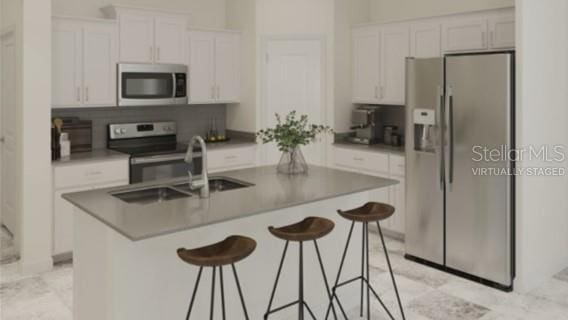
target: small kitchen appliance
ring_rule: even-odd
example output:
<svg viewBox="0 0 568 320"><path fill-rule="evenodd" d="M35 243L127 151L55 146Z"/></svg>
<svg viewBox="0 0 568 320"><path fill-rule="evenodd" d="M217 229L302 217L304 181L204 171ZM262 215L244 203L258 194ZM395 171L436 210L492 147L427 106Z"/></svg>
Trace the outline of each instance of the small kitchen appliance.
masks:
<svg viewBox="0 0 568 320"><path fill-rule="evenodd" d="M351 130L355 130L355 136L348 138L350 142L369 145L378 143L380 135L378 107L370 106L361 106L352 111L352 123Z"/></svg>
<svg viewBox="0 0 568 320"><path fill-rule="evenodd" d="M164 64L118 64L118 106L150 106L173 105L183 105L188 103L187 89L188 73L188 68L186 65Z"/></svg>

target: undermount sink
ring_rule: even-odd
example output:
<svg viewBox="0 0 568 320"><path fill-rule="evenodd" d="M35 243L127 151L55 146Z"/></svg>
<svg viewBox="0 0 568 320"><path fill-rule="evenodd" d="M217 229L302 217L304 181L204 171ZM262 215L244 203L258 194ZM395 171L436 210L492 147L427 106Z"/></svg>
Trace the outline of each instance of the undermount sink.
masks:
<svg viewBox="0 0 568 320"><path fill-rule="evenodd" d="M209 184L210 192L220 192L238 189L251 187L253 184L233 179L222 177L214 177L209 179ZM182 191L188 192L192 192L189 186L189 182L175 185L173 187Z"/></svg>
<svg viewBox="0 0 568 320"><path fill-rule="evenodd" d="M189 182L185 182L169 186L160 186L150 187L129 191L124 190L111 193L111 195L127 203L142 204L148 204L184 198L192 197L196 191L192 191L189 186ZM209 179L210 192L220 192L244 188L251 187L253 184L225 177L214 177Z"/></svg>
<svg viewBox="0 0 568 320"><path fill-rule="evenodd" d="M171 187L150 187L148 188L135 190L133 191L123 191L112 194L113 196L122 200L128 203L147 204L166 201L183 198L191 197L191 194L179 191Z"/></svg>

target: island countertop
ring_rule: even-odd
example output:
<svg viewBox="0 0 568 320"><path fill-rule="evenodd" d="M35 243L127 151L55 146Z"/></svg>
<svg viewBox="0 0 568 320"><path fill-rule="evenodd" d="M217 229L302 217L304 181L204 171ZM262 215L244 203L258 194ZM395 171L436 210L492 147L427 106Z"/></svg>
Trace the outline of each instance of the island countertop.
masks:
<svg viewBox="0 0 568 320"><path fill-rule="evenodd" d="M196 195L191 197L147 204L127 203L111 195L114 193L163 185L167 186L186 181L186 178L157 181L134 185L64 194L63 198L132 241L137 241L181 231L286 208L395 185L398 181L316 166L310 166L308 175L289 176L277 174L274 165L247 169L223 172L214 176L226 177L253 184L251 187L221 192L211 193L210 198L203 199Z"/></svg>

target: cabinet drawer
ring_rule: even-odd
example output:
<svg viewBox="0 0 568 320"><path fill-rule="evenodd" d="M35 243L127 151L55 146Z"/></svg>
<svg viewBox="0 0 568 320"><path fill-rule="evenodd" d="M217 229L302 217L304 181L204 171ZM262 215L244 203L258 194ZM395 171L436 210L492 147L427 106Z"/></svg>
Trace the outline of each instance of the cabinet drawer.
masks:
<svg viewBox="0 0 568 320"><path fill-rule="evenodd" d="M405 159L403 156L391 155L390 158L390 171L391 175L400 176L405 176Z"/></svg>
<svg viewBox="0 0 568 320"><path fill-rule="evenodd" d="M387 154L371 152L365 152L351 149L335 148L335 163L336 165L370 172L388 174L389 170L389 155Z"/></svg>
<svg viewBox="0 0 568 320"><path fill-rule="evenodd" d="M104 183L116 181L124 181L129 179L129 171L128 160L113 160L115 161L94 162L90 163L57 167L54 170L54 188L57 189Z"/></svg>
<svg viewBox="0 0 568 320"><path fill-rule="evenodd" d="M208 156L207 162L208 170L214 171L218 171L221 169L229 169L248 166L254 166L255 162L256 147L248 147L228 149L216 150L209 151Z"/></svg>

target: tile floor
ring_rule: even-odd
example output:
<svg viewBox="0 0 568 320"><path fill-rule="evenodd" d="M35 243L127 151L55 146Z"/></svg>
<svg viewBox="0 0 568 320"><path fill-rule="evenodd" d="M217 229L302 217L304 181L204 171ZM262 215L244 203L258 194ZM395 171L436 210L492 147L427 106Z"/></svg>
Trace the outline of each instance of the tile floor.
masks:
<svg viewBox="0 0 568 320"><path fill-rule="evenodd" d="M527 294L505 293L403 259L403 243L393 239L387 239L391 260L396 274L407 320L563 320L568 319L568 269L558 274L541 287ZM9 245L10 237L2 228L2 263L0 267L0 319L4 320L27 319L44 319L63 320L72 318L72 263L57 264L52 271L42 274L30 276L22 276L18 272L14 258L7 258L11 249ZM399 319L396 306L396 300L384 259L377 235L373 234L370 241L373 243L371 265L372 282L379 294L394 313L395 318ZM388 319L378 303L373 303L374 320ZM356 308L349 311L350 319L360 319Z"/></svg>

